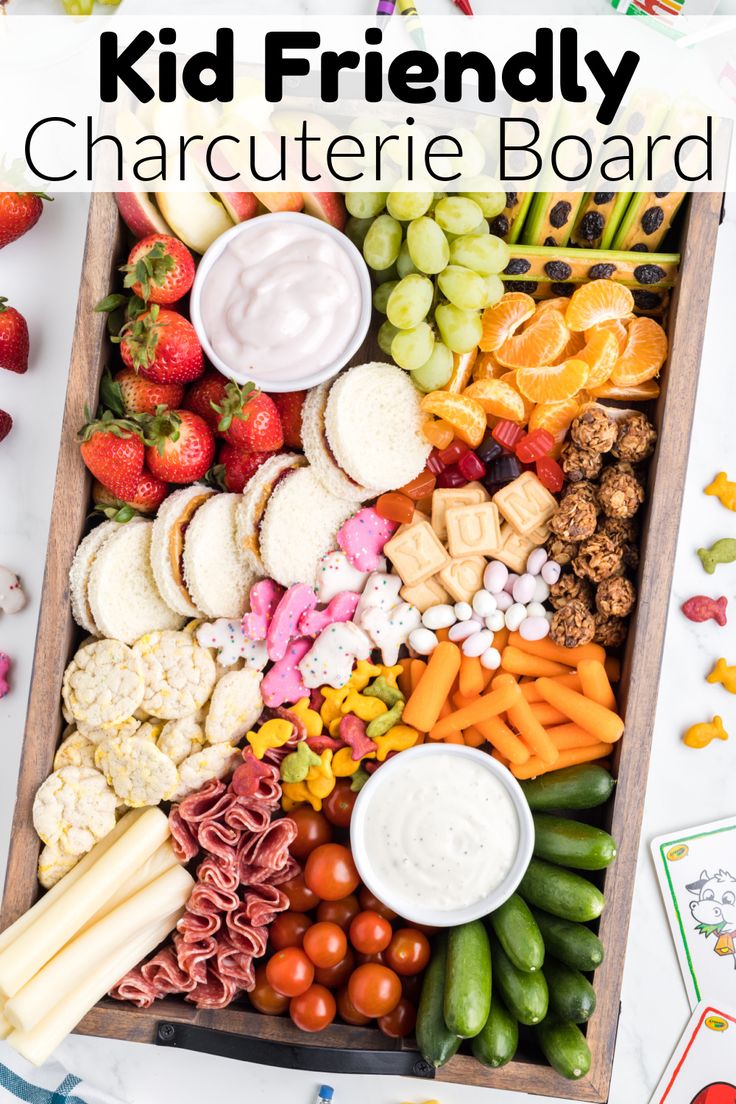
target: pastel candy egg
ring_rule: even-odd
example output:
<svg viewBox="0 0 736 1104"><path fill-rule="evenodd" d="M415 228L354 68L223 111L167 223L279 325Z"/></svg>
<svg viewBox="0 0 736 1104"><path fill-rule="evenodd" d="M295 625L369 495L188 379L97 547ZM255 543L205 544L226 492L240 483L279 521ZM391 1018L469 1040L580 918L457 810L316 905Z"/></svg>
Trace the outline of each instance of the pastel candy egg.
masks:
<svg viewBox="0 0 736 1104"><path fill-rule="evenodd" d="M472 617L473 610L469 603L461 601L455 604L454 609L455 616L458 621L467 621Z"/></svg>
<svg viewBox="0 0 736 1104"><path fill-rule="evenodd" d="M535 578L535 585L532 599L534 602L543 603L549 598L550 590L549 586L541 575L537 575Z"/></svg>
<svg viewBox="0 0 736 1104"><path fill-rule="evenodd" d="M528 572L520 576L515 580L512 591L512 595L515 602L525 604L533 600L535 591L536 577Z"/></svg>
<svg viewBox="0 0 736 1104"><path fill-rule="evenodd" d="M499 668L501 664L501 655L498 649L494 647L489 647L480 657L480 662L482 667L489 670L495 670Z"/></svg>
<svg viewBox="0 0 736 1104"><path fill-rule="evenodd" d="M548 552L542 547L538 547L531 552L527 560L526 571L533 575L538 575L541 571L548 558Z"/></svg>
<svg viewBox="0 0 736 1104"><path fill-rule="evenodd" d="M429 655L434 651L438 644L438 639L434 632L425 627L413 630L409 635L409 644L414 651L421 655Z"/></svg>
<svg viewBox="0 0 736 1104"><path fill-rule="evenodd" d="M495 595L497 603L497 608L502 611L508 610L513 603L513 599L512 595L504 590Z"/></svg>
<svg viewBox="0 0 736 1104"><path fill-rule="evenodd" d="M510 594L513 594L513 589L515 584L519 577L517 573L509 572L506 582L504 586L504 591Z"/></svg>
<svg viewBox="0 0 736 1104"><path fill-rule="evenodd" d="M528 603L526 607L528 618L535 617L545 617L547 612L544 606L539 602L533 601Z"/></svg>
<svg viewBox="0 0 736 1104"><path fill-rule="evenodd" d="M521 637L526 640L533 641L539 640L545 637L549 633L550 627L550 623L545 616L532 616L526 618L520 625L518 630Z"/></svg>
<svg viewBox="0 0 736 1104"><path fill-rule="evenodd" d="M455 623L457 618L454 610L452 606L448 604L439 604L429 608L423 613L422 618L423 625L428 629L433 630L444 628L448 628Z"/></svg>
<svg viewBox="0 0 736 1104"><path fill-rule="evenodd" d="M493 640L493 633L483 628L462 642L462 650L465 655L471 657L479 657L492 646Z"/></svg>
<svg viewBox="0 0 736 1104"><path fill-rule="evenodd" d="M499 561L491 561L485 568L483 578L483 584L486 590L495 596L503 590L509 574L508 569L504 564Z"/></svg>
<svg viewBox="0 0 736 1104"><path fill-rule="evenodd" d="M526 609L524 605L518 602L514 602L505 612L505 625L511 631L518 631L523 622L527 617Z"/></svg>
<svg viewBox="0 0 736 1104"><path fill-rule="evenodd" d="M497 605L496 598L487 589L483 589L476 592L472 601L472 605L474 612L484 618L488 616L497 609Z"/></svg>
<svg viewBox="0 0 736 1104"><path fill-rule="evenodd" d="M449 629L448 636L449 640L458 644L479 631L478 623L469 619L468 621L459 621Z"/></svg>
<svg viewBox="0 0 736 1104"><path fill-rule="evenodd" d="M497 609L485 619L485 626L494 633L499 631L505 627L505 617L503 612L501 609Z"/></svg>
<svg viewBox="0 0 736 1104"><path fill-rule="evenodd" d="M548 560L543 566L541 570L541 578L550 586L557 582L561 573L561 567L556 561Z"/></svg>

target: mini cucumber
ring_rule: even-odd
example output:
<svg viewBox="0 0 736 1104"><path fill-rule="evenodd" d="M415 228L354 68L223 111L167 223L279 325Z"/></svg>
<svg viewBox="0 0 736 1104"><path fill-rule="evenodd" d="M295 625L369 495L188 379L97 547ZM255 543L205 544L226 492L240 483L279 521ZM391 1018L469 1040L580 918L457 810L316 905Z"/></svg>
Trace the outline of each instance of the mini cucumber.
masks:
<svg viewBox="0 0 736 1104"><path fill-rule="evenodd" d="M562 1076L569 1080L578 1080L586 1075L590 1068L591 1056L586 1040L579 1028L575 1024L562 1022L555 1015L550 1015L536 1029L537 1040L544 1055L552 1067Z"/></svg>
<svg viewBox="0 0 736 1104"><path fill-rule="evenodd" d="M506 1008L497 990L494 988L490 1012L482 1031L472 1040L472 1051L475 1058L483 1064L492 1068L499 1068L514 1059L518 1045L518 1023Z"/></svg>
<svg viewBox="0 0 736 1104"><path fill-rule="evenodd" d="M517 890L527 903L567 920L582 922L594 920L602 913L605 903L604 896L591 882L577 874L538 859L532 859Z"/></svg>
<svg viewBox="0 0 736 1104"><path fill-rule="evenodd" d="M532 909L532 913L542 934L547 952L569 966L585 972L592 972L603 962L605 954L603 945L597 935L583 924L562 919L537 909Z"/></svg>
<svg viewBox="0 0 736 1104"><path fill-rule="evenodd" d="M481 1031L488 1017L491 1005L491 956L488 935L482 921L478 920L449 929L448 947L444 1001L444 1019L449 1031L462 1038L472 1038Z"/></svg>
<svg viewBox="0 0 736 1104"><path fill-rule="evenodd" d="M538 927L526 903L517 894L513 894L504 904L488 917L488 921L507 955L517 968L527 973L532 973L540 969L544 961L545 945Z"/></svg>
<svg viewBox="0 0 736 1104"><path fill-rule="evenodd" d="M542 813L535 813L533 817L535 830L534 856L559 865L584 870L603 870L612 863L617 853L616 843L612 836L603 830L581 822Z"/></svg>
<svg viewBox="0 0 736 1104"><path fill-rule="evenodd" d="M615 783L610 773L603 768L593 764L582 764L550 772L538 778L520 783L530 808L534 811L567 810L589 809L603 804L611 796Z"/></svg>
<svg viewBox="0 0 736 1104"><path fill-rule="evenodd" d="M596 1006L596 995L593 987L581 972L549 956L544 965L544 974L548 984L550 1009L562 1020L575 1023L584 1023L592 1016Z"/></svg>
<svg viewBox="0 0 736 1104"><path fill-rule="evenodd" d="M518 969L506 954L495 935L491 934L491 952L494 964L494 976L498 990L508 1010L517 1021L526 1025L539 1024L547 1014L549 997L547 984L542 972L526 973Z"/></svg>
<svg viewBox="0 0 736 1104"><path fill-rule="evenodd" d="M447 1029L443 1012L447 958L447 936L444 932L438 937L433 948L432 958L426 970L418 1007L416 1030L416 1039L418 1048L423 1057L436 1068L443 1066L457 1052L462 1040Z"/></svg>

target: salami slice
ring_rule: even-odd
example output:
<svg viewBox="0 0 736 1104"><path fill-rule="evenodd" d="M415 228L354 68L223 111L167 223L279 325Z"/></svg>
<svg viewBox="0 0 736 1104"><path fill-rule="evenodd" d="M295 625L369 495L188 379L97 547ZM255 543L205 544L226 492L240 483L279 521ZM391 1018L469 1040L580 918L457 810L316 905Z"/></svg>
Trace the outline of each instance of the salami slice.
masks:
<svg viewBox="0 0 736 1104"><path fill-rule="evenodd" d="M214 886L222 890L235 891L239 884L239 878L236 852L232 850L225 856L209 856L203 860L197 869L197 878L200 883Z"/></svg>
<svg viewBox="0 0 736 1104"><path fill-rule="evenodd" d="M224 818L227 825L242 832L261 833L268 827L271 819L271 814L264 801L255 797L238 797L237 803L233 804L227 811Z"/></svg>
<svg viewBox="0 0 736 1104"><path fill-rule="evenodd" d="M238 845L241 838L241 832L238 828L229 826L218 819L208 819L198 824L198 837L199 843L203 850L226 859Z"/></svg>
<svg viewBox="0 0 736 1104"><path fill-rule="evenodd" d="M235 892L199 882L194 886L187 905L187 912L204 916L229 912L239 906L239 898Z"/></svg>
<svg viewBox="0 0 736 1104"><path fill-rule="evenodd" d="M270 881L273 874L283 868L288 858L288 848L295 837L297 829L293 821L286 817L272 822L262 834L244 840L239 849L238 859L241 882L245 885L253 885Z"/></svg>
<svg viewBox="0 0 736 1104"><path fill-rule="evenodd" d="M225 921L229 938L237 949L250 955L255 958L261 957L265 952L268 939L268 933L266 928L252 925L248 920L241 905L237 910L226 915Z"/></svg>
<svg viewBox="0 0 736 1104"><path fill-rule="evenodd" d="M127 973L110 991L109 995L115 999L129 1002L139 1008L148 1008L153 1004L157 996L155 987L143 977L141 967L137 967Z"/></svg>
<svg viewBox="0 0 736 1104"><path fill-rule="evenodd" d="M218 941L218 949L216 959L220 977L232 979L245 991L251 991L255 986L255 975L252 955L238 949L227 937L223 936Z"/></svg>
<svg viewBox="0 0 736 1104"><path fill-rule="evenodd" d="M166 947L160 951L150 960L141 967L141 973L144 979L152 985L157 997L192 991L197 983L180 967L175 953L172 947Z"/></svg>
<svg viewBox="0 0 736 1104"><path fill-rule="evenodd" d="M289 900L285 892L272 885L262 884L245 892L241 908L244 915L253 926L270 926L277 914L289 908Z"/></svg>
<svg viewBox="0 0 736 1104"><path fill-rule="evenodd" d="M193 942L185 941L178 931L174 936L174 944L179 967L198 984L205 982L207 971L207 962L216 955L217 947L216 938L212 936Z"/></svg>
<svg viewBox="0 0 736 1104"><path fill-rule="evenodd" d="M268 883L273 886L279 886L289 881L301 873L302 868L296 859L289 854L283 868L279 871L274 872L268 880Z"/></svg>
<svg viewBox="0 0 736 1104"><path fill-rule="evenodd" d="M217 934L222 926L223 918L219 913L197 914L188 910L177 923L177 930L187 943L196 943Z"/></svg>
<svg viewBox="0 0 736 1104"><path fill-rule="evenodd" d="M239 989L238 983L231 978L222 976L215 966L208 964L206 971L206 978L197 985L184 999L195 1003L197 1008L223 1008L232 1002Z"/></svg>
<svg viewBox="0 0 736 1104"><path fill-rule="evenodd" d="M169 824L172 840L172 846L177 859L181 862L188 862L199 852L199 844L188 823L182 818L179 807L174 806L169 815Z"/></svg>
<svg viewBox="0 0 736 1104"><path fill-rule="evenodd" d="M178 807L182 819L191 824L197 824L204 820L217 817L224 806L229 804L230 796L225 783L216 779L212 779L204 784L200 790L184 798Z"/></svg>

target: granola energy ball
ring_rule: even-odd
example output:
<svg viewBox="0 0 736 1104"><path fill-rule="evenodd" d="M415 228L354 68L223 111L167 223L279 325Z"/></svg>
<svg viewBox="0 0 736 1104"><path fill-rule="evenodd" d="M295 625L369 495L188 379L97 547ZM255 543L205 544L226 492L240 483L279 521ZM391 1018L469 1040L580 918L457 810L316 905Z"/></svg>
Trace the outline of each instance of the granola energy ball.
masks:
<svg viewBox="0 0 736 1104"><path fill-rule="evenodd" d="M644 488L635 475L630 465L625 463L620 463L607 468L603 473L598 490L598 499L601 509L608 517L629 519L638 511L644 500Z"/></svg>
<svg viewBox="0 0 736 1104"><path fill-rule="evenodd" d="M589 643L593 640L595 629L595 620L593 615L587 607L580 601L574 600L563 607L554 614L550 628L550 638L555 644L570 648Z"/></svg>
<svg viewBox="0 0 736 1104"><path fill-rule="evenodd" d="M606 616L621 618L626 617L633 609L636 599L636 592L632 583L624 577L612 577L601 582L597 588L595 601L598 611Z"/></svg>
<svg viewBox="0 0 736 1104"><path fill-rule="evenodd" d="M626 543L621 546L622 552L622 559L624 566L633 571L637 570L639 566L640 558L639 548L637 544L633 543Z"/></svg>
<svg viewBox="0 0 736 1104"><path fill-rule="evenodd" d="M638 533L638 526L636 520L632 518L618 518L604 517L599 527L599 531L604 533L612 539L615 543L624 545L633 543L636 541Z"/></svg>
<svg viewBox="0 0 736 1104"><path fill-rule="evenodd" d="M596 531L597 517L597 510L595 504L585 495L574 495L570 494L563 498L557 511L550 520L550 527L553 533L567 542L579 541L591 536Z"/></svg>
<svg viewBox="0 0 736 1104"><path fill-rule="evenodd" d="M602 533L596 533L581 543L578 554L573 561L572 566L576 574L597 583L621 573L622 569L622 550L609 537Z"/></svg>
<svg viewBox="0 0 736 1104"><path fill-rule="evenodd" d="M589 609L593 610L593 589L591 583L586 579L577 576L570 572L566 572L561 575L558 581L551 586L549 600L554 609L558 610L573 601L580 601Z"/></svg>
<svg viewBox="0 0 736 1104"><path fill-rule="evenodd" d="M617 439L617 424L611 420L603 408L599 406L591 406L584 410L572 422L570 432L572 440L579 448L605 454L610 451Z"/></svg>
<svg viewBox="0 0 736 1104"><path fill-rule="evenodd" d="M553 535L549 537L545 545L549 558L555 561L563 567L569 564L577 553L578 547L577 543L571 541L567 541Z"/></svg>
<svg viewBox="0 0 736 1104"><path fill-rule="evenodd" d="M569 481L573 484L585 480L593 480L598 478L602 469L603 459L602 453L577 446L577 445L569 441L562 450L560 458L560 464Z"/></svg>
<svg viewBox="0 0 736 1104"><path fill-rule="evenodd" d="M569 497L575 496L583 498L590 502L597 507L597 487L594 482L587 480L582 480L577 482L568 484L562 498L562 502Z"/></svg>
<svg viewBox="0 0 736 1104"><path fill-rule="evenodd" d="M611 450L617 458L634 463L640 463L649 457L654 450L657 437L657 432L646 416L640 412L632 412L618 423L616 440Z"/></svg>
<svg viewBox="0 0 736 1104"><path fill-rule="evenodd" d="M621 646L625 641L627 634L627 624L623 619L615 617L609 617L598 612L594 617L595 625L594 642L608 648L615 648Z"/></svg>

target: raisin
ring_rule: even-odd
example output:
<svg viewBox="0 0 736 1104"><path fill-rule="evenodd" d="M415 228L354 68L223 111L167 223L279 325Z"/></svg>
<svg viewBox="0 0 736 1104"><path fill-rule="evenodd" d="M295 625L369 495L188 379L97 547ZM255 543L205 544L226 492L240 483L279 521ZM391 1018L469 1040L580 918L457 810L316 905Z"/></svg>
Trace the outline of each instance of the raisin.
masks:
<svg viewBox="0 0 736 1104"><path fill-rule="evenodd" d="M548 236L543 243L545 247L553 247L557 245L555 238L551 236Z"/></svg>
<svg viewBox="0 0 736 1104"><path fill-rule="evenodd" d="M571 297L578 285L571 283L552 283L550 286L554 296Z"/></svg>
<svg viewBox="0 0 736 1104"><path fill-rule="evenodd" d="M666 275L665 271L659 266L655 264L645 264L636 267L634 270L634 277L639 283L646 284L652 284L660 282Z"/></svg>
<svg viewBox="0 0 736 1104"><path fill-rule="evenodd" d="M592 266L591 267L588 272L588 277L593 280L602 279L609 279L616 270L616 265L614 264L599 263Z"/></svg>
<svg viewBox="0 0 736 1104"><path fill-rule="evenodd" d="M649 252L649 246L645 243L638 243L631 246L631 251L638 252Z"/></svg>
<svg viewBox="0 0 736 1104"><path fill-rule="evenodd" d="M635 305L641 310L653 310L661 306L662 300L662 296L652 291L647 291L635 289L632 293Z"/></svg>
<svg viewBox="0 0 736 1104"><path fill-rule="evenodd" d="M551 210L549 216L549 223L556 229L563 227L569 220L572 208L571 202L563 201L559 201Z"/></svg>
<svg viewBox="0 0 736 1104"><path fill-rule="evenodd" d="M579 224L578 229L579 236L584 240L590 242L597 240L601 235L605 226L605 221L602 215L597 212L589 212L584 215Z"/></svg>
<svg viewBox="0 0 736 1104"><path fill-rule="evenodd" d="M506 208L512 208L517 204L518 200L518 193L514 191L510 192L506 192Z"/></svg>
<svg viewBox="0 0 736 1104"><path fill-rule="evenodd" d="M538 284L534 281L526 281L521 280L517 281L504 281L504 286L506 291L523 292L531 295L537 290Z"/></svg>
<svg viewBox="0 0 736 1104"><path fill-rule="evenodd" d="M655 233L661 226L664 220L664 213L661 207L654 206L645 211L641 219L641 224L642 228L647 235Z"/></svg>
<svg viewBox="0 0 736 1104"><path fill-rule="evenodd" d="M654 193L657 198L663 198L669 195L669 191L659 191L661 192L656 192Z"/></svg>
<svg viewBox="0 0 736 1104"><path fill-rule="evenodd" d="M508 234L510 227L509 219L505 216L501 214L493 219L490 224L490 233L503 238Z"/></svg>
<svg viewBox="0 0 736 1104"><path fill-rule="evenodd" d="M544 264L544 269L547 276L554 280L560 281L564 281L569 279L572 273L572 267L568 264L561 261L551 261Z"/></svg>
<svg viewBox="0 0 736 1104"><path fill-rule="evenodd" d="M616 193L602 192L596 192L593 197L593 201L596 205L600 205L610 203L613 199Z"/></svg>
<svg viewBox="0 0 736 1104"><path fill-rule="evenodd" d="M531 262L524 258L513 258L509 263L504 270L504 275L524 275L531 269Z"/></svg>
<svg viewBox="0 0 736 1104"><path fill-rule="evenodd" d="M631 135L638 135L642 129L645 119L644 115L640 112L633 113L628 122L627 133Z"/></svg>

